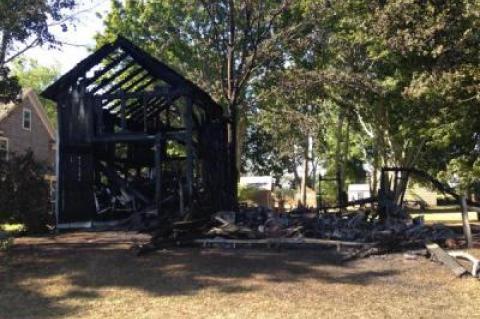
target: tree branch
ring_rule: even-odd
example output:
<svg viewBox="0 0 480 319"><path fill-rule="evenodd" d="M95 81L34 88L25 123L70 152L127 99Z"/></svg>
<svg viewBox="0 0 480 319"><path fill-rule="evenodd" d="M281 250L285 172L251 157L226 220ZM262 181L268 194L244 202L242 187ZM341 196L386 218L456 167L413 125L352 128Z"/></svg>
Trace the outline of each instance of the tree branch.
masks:
<svg viewBox="0 0 480 319"><path fill-rule="evenodd" d="M40 44L40 39L38 38L36 38L29 44L22 49L11 56L5 59L4 65L10 62L24 53L28 50Z"/></svg>

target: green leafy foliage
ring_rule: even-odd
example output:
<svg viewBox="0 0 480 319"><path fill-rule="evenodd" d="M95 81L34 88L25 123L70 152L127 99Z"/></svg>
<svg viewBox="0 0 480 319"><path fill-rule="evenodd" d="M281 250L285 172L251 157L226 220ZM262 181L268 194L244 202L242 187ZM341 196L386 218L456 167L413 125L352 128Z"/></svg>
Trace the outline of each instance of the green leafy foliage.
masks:
<svg viewBox="0 0 480 319"><path fill-rule="evenodd" d="M13 247L13 241L14 241L13 237L8 236L7 234L0 231L0 251L4 250L8 250L12 245Z"/></svg>
<svg viewBox="0 0 480 319"><path fill-rule="evenodd" d="M281 33L287 29L274 29L285 22L282 18L286 11L287 5L284 1L193 1L136 1L128 0L123 2L114 0L112 4L112 10L105 19L106 31L96 37L99 45L112 41L119 34L128 38L155 56L171 65L213 95L216 100L223 103L236 106L241 105L245 97L247 82L262 71L262 67L266 66L281 58L281 51L272 51L272 47L288 35ZM228 71L230 64L233 68L233 73ZM231 65L229 54L233 54ZM231 80L234 86L228 85Z"/></svg>
<svg viewBox="0 0 480 319"><path fill-rule="evenodd" d="M280 91L279 96L288 97L292 92L299 93L307 87L317 85L316 93L311 94L310 100L321 99L330 106L322 113L321 118L326 119L325 129L319 131L324 144L320 143L317 156L326 160L328 168L336 158L328 154L339 153L335 145L339 138L333 127L338 116L347 118L350 125L350 145L347 157L372 163L377 172L382 165L410 166L414 165L446 179L457 177L463 189L478 182L480 177L474 168L479 154L479 88L480 40L478 36L480 8L479 2L470 0L456 1L418 1L414 0L364 1L345 1L327 2L305 1L303 18L311 22L311 28L287 49L292 61L282 73L295 75L292 82L300 83L303 77L308 84L292 86L289 90L282 90L282 85L269 83L271 91ZM299 99L295 97L294 103L286 97L281 105L265 101L258 108L297 112ZM290 131L291 135L297 135L299 123L282 116L285 122L294 124ZM282 119L273 117L272 123L278 123Z"/></svg>
<svg viewBox="0 0 480 319"><path fill-rule="evenodd" d="M51 208L50 201L49 186L45 178L47 171L47 167L34 159L32 152L28 152L24 155L20 155L10 154L8 161L0 161L0 223L19 223L25 225L28 232L35 233L43 232L47 229L47 225L51 220L52 216L50 214Z"/></svg>
<svg viewBox="0 0 480 319"><path fill-rule="evenodd" d="M312 160L319 160L330 175L342 168L345 180L358 182L365 179L362 163L370 163L374 170L373 179L382 166L407 166L414 165L446 180L458 179L463 189L473 189L479 182L478 160L480 147L480 94L480 36L480 3L476 0L394 0L296 1L292 2L274 1L113 1L113 11L105 18L106 32L96 37L99 45L112 40L118 33L126 36L154 55L172 65L211 94L231 111L233 105L239 112L240 137L246 141L242 162L245 171L280 176L286 172L296 173L296 169L306 155L306 141L309 137L313 142ZM231 21L236 21L233 32Z"/></svg>
<svg viewBox="0 0 480 319"><path fill-rule="evenodd" d="M6 65L33 47L46 44L52 47L58 47L60 44L49 30L54 25L60 25L64 31L67 29L67 23L68 19L65 19L65 12L75 7L76 0L2 0L0 3L0 102L8 102L14 100L18 95L20 91L20 87L15 76L10 75L10 70Z"/></svg>
<svg viewBox="0 0 480 319"><path fill-rule="evenodd" d="M41 92L58 78L60 74L60 69L59 65L47 66L40 65L36 60L20 58L13 63L12 73L18 80L18 82L22 88L31 88L38 94ZM40 99L52 124L55 126L57 121L56 116L56 107L55 103L48 99L44 99L40 97Z"/></svg>

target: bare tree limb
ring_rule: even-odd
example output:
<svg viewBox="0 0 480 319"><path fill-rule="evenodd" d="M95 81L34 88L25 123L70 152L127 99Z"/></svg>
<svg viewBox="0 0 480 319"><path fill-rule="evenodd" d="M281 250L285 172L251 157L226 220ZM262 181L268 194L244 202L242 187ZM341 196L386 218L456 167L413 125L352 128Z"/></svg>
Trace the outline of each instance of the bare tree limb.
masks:
<svg viewBox="0 0 480 319"><path fill-rule="evenodd" d="M7 58L5 60L3 64L7 64L27 51L32 48L39 45L40 44L40 40L41 39L37 38L35 39L23 48Z"/></svg>

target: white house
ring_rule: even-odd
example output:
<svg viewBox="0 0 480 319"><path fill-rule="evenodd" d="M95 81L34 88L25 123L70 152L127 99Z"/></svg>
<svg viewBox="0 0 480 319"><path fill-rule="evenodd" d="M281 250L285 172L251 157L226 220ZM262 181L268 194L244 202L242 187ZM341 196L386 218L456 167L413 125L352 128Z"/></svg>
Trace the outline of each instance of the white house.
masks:
<svg viewBox="0 0 480 319"><path fill-rule="evenodd" d="M250 187L258 189L272 191L273 189L274 181L273 177L269 176L242 176L244 177L240 177L240 184L241 186Z"/></svg>
<svg viewBox="0 0 480 319"><path fill-rule="evenodd" d="M366 183L364 184L350 184L348 187L348 200L351 201L367 198L371 196L370 189L369 185Z"/></svg>

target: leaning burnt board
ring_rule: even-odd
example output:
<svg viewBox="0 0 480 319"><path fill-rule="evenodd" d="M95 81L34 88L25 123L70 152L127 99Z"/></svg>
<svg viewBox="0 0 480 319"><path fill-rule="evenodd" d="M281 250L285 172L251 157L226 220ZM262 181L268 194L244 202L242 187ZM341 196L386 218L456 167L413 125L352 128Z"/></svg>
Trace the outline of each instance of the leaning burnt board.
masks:
<svg viewBox="0 0 480 319"><path fill-rule="evenodd" d="M457 262L455 258L451 256L447 253L437 244L433 243L428 243L430 244L426 244L426 247L429 252L439 261L449 268L458 278L468 272L467 271L467 270Z"/></svg>

